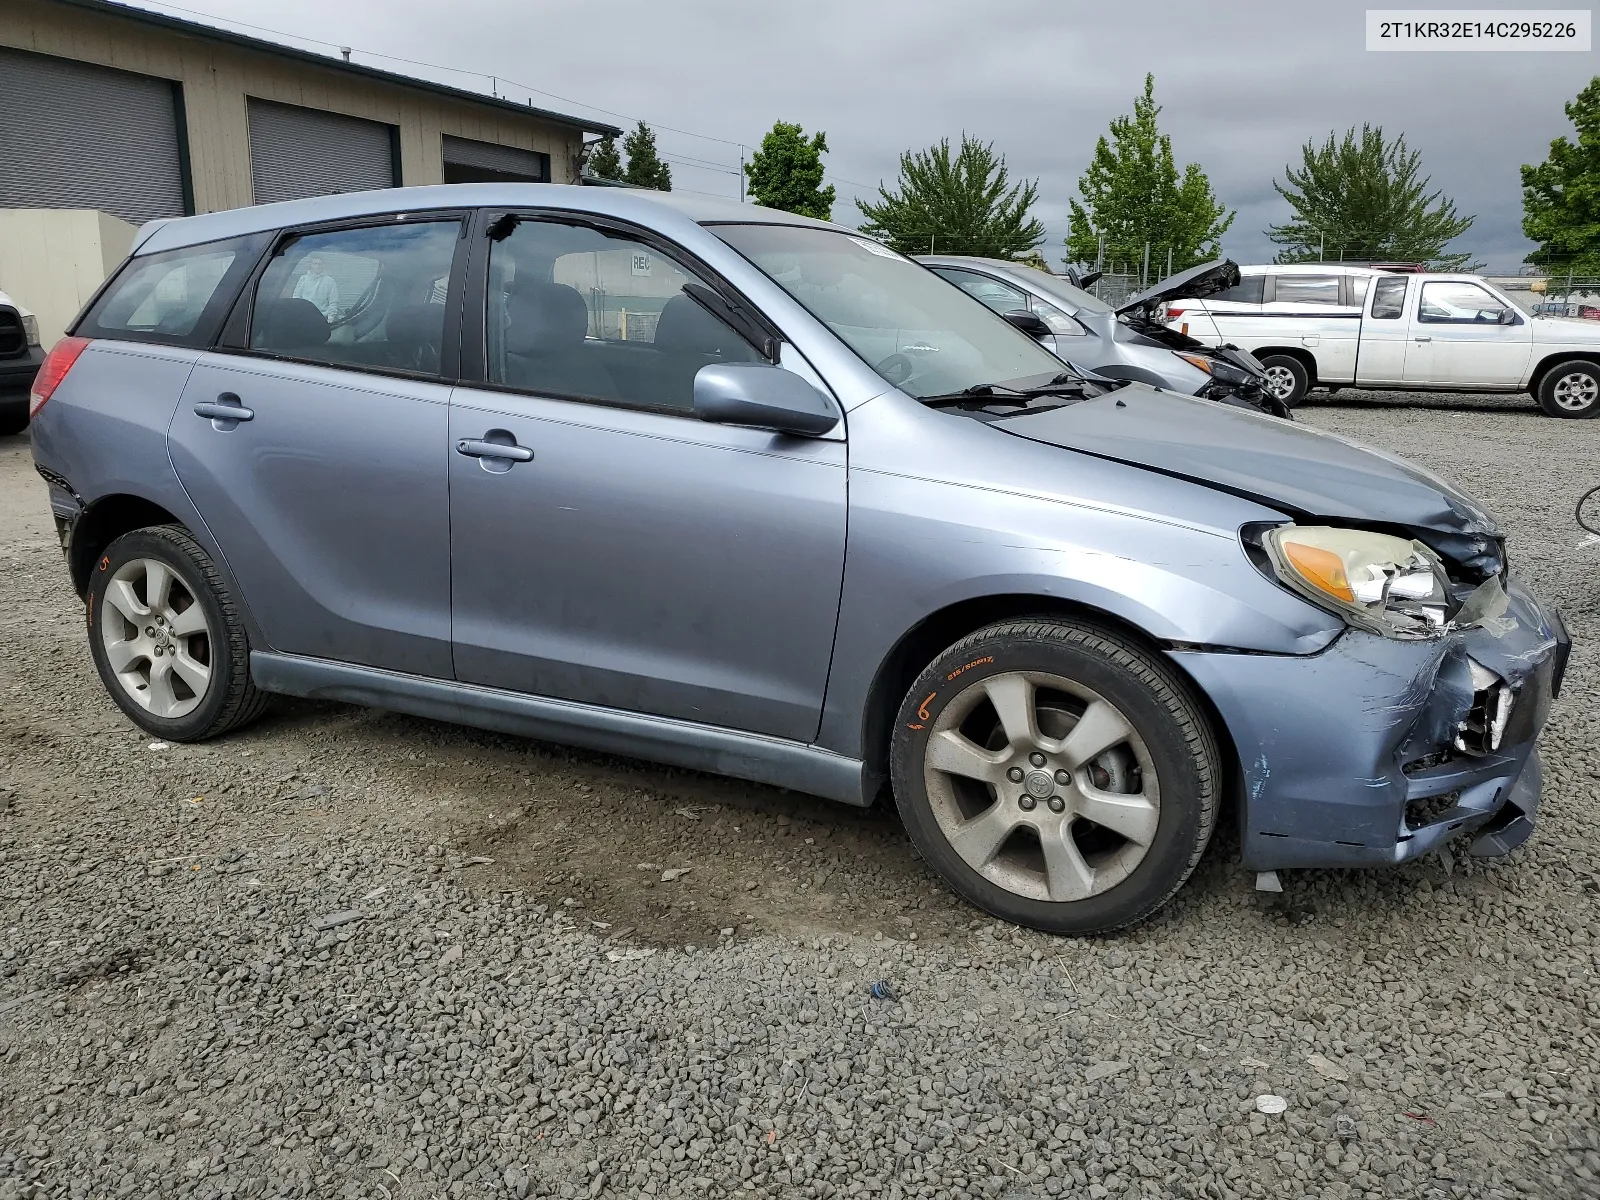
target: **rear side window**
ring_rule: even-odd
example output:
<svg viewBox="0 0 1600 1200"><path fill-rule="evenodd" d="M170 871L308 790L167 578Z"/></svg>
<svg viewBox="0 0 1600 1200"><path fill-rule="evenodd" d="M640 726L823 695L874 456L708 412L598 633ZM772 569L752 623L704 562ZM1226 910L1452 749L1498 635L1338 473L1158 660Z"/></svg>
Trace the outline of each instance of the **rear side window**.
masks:
<svg viewBox="0 0 1600 1200"><path fill-rule="evenodd" d="M1263 303L1265 276L1244 276L1238 284L1215 293L1206 299L1210 300L1257 304Z"/></svg>
<svg viewBox="0 0 1600 1200"><path fill-rule="evenodd" d="M264 238L256 237L201 245L131 258L95 302L73 332L81 336L198 346L210 344L243 278L253 266Z"/></svg>
<svg viewBox="0 0 1600 1200"><path fill-rule="evenodd" d="M1371 282L1371 276L1348 276L1347 280L1351 305L1359 305L1363 304Z"/></svg>
<svg viewBox="0 0 1600 1200"><path fill-rule="evenodd" d="M1376 279L1371 314L1374 319L1397 319L1402 316L1407 286L1407 280L1403 278L1390 277Z"/></svg>
<svg viewBox="0 0 1600 1200"><path fill-rule="evenodd" d="M1340 301L1339 276L1281 275L1276 277L1275 288L1275 300L1280 303L1337 305Z"/></svg>
<svg viewBox="0 0 1600 1200"><path fill-rule="evenodd" d="M249 347L269 354L334 366L436 375L440 372L448 286L460 231L460 219L387 224L299 236L283 246L260 277L252 312Z"/></svg>

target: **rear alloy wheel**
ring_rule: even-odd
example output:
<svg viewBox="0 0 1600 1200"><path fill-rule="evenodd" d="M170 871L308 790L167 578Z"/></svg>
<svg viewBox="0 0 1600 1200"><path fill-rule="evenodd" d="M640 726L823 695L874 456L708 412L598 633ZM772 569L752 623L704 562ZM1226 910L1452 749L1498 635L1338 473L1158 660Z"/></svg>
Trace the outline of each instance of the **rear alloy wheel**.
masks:
<svg viewBox="0 0 1600 1200"><path fill-rule="evenodd" d="M1542 408L1549 415L1560 418L1591 418L1600 413L1600 366L1588 361L1573 361L1561 364L1551 369L1540 383L1538 398Z"/></svg>
<svg viewBox="0 0 1600 1200"><path fill-rule="evenodd" d="M1310 388L1309 372L1301 361L1289 355L1270 355L1260 360L1265 376L1265 391L1289 408L1297 407L1305 398Z"/></svg>
<svg viewBox="0 0 1600 1200"><path fill-rule="evenodd" d="M918 850L961 895L1001 918L1052 932L1084 934L1108 931L1143 919L1166 902L1193 870L1210 838L1218 800L1219 756L1210 729L1186 685L1166 664L1125 637L1095 628L1035 619L992 626L958 642L923 673L902 706L892 753L893 786L902 817Z"/></svg>
<svg viewBox="0 0 1600 1200"><path fill-rule="evenodd" d="M139 727L156 736L173 741L197 741L222 733L258 716L267 698L255 689L249 677L248 642L234 605L212 561L187 532L173 525L137 530L116 539L100 557L91 576L87 600L87 616L92 654L104 686L117 704Z"/></svg>

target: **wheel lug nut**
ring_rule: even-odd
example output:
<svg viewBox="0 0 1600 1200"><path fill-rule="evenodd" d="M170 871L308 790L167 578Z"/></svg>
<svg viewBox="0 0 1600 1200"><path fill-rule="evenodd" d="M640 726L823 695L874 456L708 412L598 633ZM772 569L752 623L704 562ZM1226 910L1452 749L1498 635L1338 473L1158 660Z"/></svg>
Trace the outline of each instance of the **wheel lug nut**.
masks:
<svg viewBox="0 0 1600 1200"><path fill-rule="evenodd" d="M1037 802L1033 796L1025 794L1019 798L1019 806L1025 811L1032 811L1035 809Z"/></svg>
<svg viewBox="0 0 1600 1200"><path fill-rule="evenodd" d="M152 626L147 626L144 632L145 632L146 636L154 637L156 633L156 629Z"/></svg>
<svg viewBox="0 0 1600 1200"><path fill-rule="evenodd" d="M1008 779L1014 783L1020 783L1024 777L1024 771L1019 767L1013 767L1008 770L1007 775Z"/></svg>
<svg viewBox="0 0 1600 1200"><path fill-rule="evenodd" d="M1037 768L1045 766L1046 758L1042 753L1035 752L1030 755L1029 760L1032 765Z"/></svg>
<svg viewBox="0 0 1600 1200"><path fill-rule="evenodd" d="M1054 777L1057 784L1063 786L1070 784L1071 780L1071 773L1064 769L1058 769L1055 773Z"/></svg>
<svg viewBox="0 0 1600 1200"><path fill-rule="evenodd" d="M1053 813L1059 814L1063 812L1066 806L1063 798L1059 796L1052 796L1048 802L1048 806Z"/></svg>

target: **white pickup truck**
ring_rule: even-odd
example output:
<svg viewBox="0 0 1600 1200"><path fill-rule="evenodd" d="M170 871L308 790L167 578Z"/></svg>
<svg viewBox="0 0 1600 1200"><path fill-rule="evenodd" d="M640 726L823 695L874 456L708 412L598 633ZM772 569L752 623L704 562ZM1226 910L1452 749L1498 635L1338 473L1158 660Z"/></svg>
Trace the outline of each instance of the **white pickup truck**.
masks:
<svg viewBox="0 0 1600 1200"><path fill-rule="evenodd" d="M1241 283L1212 295L1169 302L1165 318L1170 326L1210 345L1229 343L1251 352L1263 364L1271 393L1292 407L1313 387L1358 387L1531 394L1551 417L1582 418L1600 415L1600 321L1527 315L1481 277L1462 274L1396 272L1331 264L1241 266Z"/></svg>

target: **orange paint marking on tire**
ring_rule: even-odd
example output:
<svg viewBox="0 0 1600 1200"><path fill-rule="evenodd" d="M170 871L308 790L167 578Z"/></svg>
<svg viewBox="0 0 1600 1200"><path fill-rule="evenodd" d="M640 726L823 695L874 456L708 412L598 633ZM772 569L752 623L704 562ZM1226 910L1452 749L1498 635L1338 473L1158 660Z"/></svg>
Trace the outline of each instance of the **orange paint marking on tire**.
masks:
<svg viewBox="0 0 1600 1200"><path fill-rule="evenodd" d="M103 556L99 565L99 570L103 572L108 569L110 560L109 561L109 556Z"/></svg>
<svg viewBox="0 0 1600 1200"><path fill-rule="evenodd" d="M927 710L927 705L933 701L937 695L937 691L929 695L919 706L917 710L917 715L924 721L931 719L931 715Z"/></svg>

